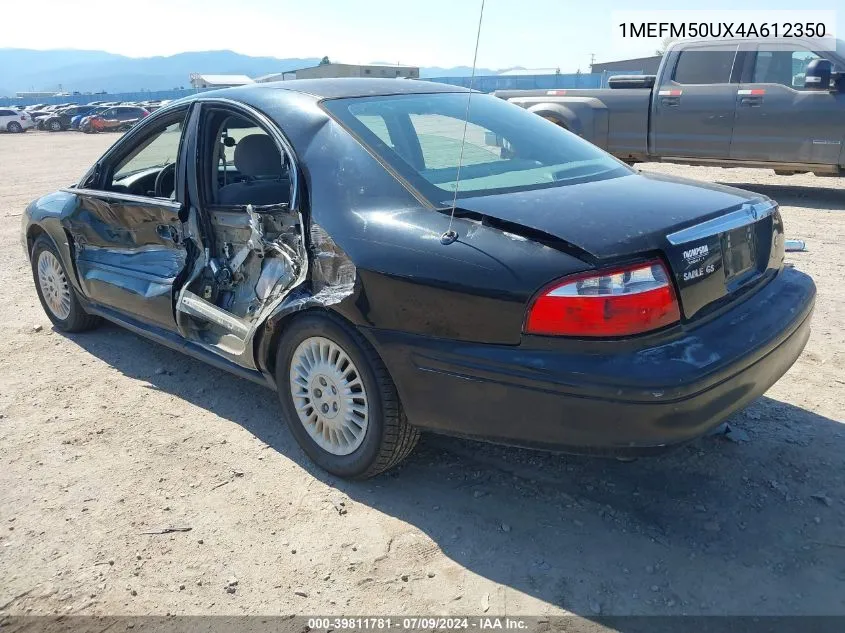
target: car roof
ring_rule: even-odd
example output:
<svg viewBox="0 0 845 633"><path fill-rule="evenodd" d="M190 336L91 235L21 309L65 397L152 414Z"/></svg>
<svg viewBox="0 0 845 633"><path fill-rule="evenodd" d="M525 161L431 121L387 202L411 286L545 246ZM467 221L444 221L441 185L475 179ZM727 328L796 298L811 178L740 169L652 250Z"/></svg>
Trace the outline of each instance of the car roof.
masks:
<svg viewBox="0 0 845 633"><path fill-rule="evenodd" d="M310 95L319 99L351 98L355 97L458 92L468 92L467 88L433 82L407 79L349 78L328 78L324 79L305 79L263 83L239 87L201 93L202 96L210 96L216 93L238 94L244 96L272 90L297 92Z"/></svg>

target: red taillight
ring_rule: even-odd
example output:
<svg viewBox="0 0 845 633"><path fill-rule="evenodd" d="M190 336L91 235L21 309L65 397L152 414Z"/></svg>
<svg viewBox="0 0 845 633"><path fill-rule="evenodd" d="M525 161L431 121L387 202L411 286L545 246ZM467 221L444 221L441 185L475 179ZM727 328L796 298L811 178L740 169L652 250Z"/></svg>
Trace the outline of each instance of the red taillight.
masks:
<svg viewBox="0 0 845 633"><path fill-rule="evenodd" d="M530 305L524 331L529 334L583 337L615 337L639 334L675 323L680 320L679 305L666 270L661 261L655 261L609 270L576 275L561 281L544 290Z"/></svg>

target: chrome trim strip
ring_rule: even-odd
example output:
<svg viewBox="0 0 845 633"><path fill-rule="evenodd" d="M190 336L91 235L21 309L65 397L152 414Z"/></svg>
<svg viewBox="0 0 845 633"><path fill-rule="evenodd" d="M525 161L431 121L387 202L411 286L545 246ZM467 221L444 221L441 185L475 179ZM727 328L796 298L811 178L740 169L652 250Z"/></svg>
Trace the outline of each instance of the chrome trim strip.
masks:
<svg viewBox="0 0 845 633"><path fill-rule="evenodd" d="M142 204L166 207L178 212L182 207L181 203L169 199L141 196L108 191L73 187L74 188L62 188L60 191L72 194L79 194L94 197L105 200L132 202Z"/></svg>
<svg viewBox="0 0 845 633"><path fill-rule="evenodd" d="M699 240L723 232L749 225L774 213L777 209L777 203L771 200L758 200L752 202L744 203L740 209L727 214L678 231L666 236L669 243L676 246Z"/></svg>

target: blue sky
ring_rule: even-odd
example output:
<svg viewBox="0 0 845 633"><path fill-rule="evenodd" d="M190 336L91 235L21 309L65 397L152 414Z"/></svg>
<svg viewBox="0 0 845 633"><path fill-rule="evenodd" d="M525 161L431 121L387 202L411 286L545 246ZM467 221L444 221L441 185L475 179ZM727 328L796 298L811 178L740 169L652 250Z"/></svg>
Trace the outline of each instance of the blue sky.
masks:
<svg viewBox="0 0 845 633"><path fill-rule="evenodd" d="M424 66L471 65L480 0L148 0L110 5L109 11L91 10L90 0L45 0L38 4L37 15L52 15L52 4L62 19L28 19L16 21L13 29L2 29L0 46L30 48L79 48L100 49L136 57L172 54L189 50L230 49L244 54L283 57L329 56L334 60L355 63L376 61L399 62ZM632 9L633 3L602 0L487 0L478 66L497 68L519 65L533 68L560 67L563 72L588 71L591 52L598 62L652 54L654 43L642 42L619 43L613 40L611 11ZM842 1L820 0L806 7L794 0L710 0L692 8L760 10L761 20L772 10L836 10ZM635 7L644 10L678 10L678 1L642 0ZM840 39L845 33L845 8L838 16L837 29Z"/></svg>

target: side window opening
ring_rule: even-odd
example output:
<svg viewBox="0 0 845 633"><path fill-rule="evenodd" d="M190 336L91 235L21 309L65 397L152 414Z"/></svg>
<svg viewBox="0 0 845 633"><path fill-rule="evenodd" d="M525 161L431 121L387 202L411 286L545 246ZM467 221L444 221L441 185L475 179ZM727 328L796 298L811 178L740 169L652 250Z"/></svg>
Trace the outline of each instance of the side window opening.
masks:
<svg viewBox="0 0 845 633"><path fill-rule="evenodd" d="M210 136L205 144L206 150L202 163L206 165L205 172L210 175L209 185L206 189L208 202L213 205L242 207L247 205L264 206L290 203L291 181L289 170L290 161L266 130L243 116L223 111L213 111L208 115L206 130Z"/></svg>
<svg viewBox="0 0 845 633"><path fill-rule="evenodd" d="M110 191L142 196L171 199L175 199L175 173L183 132L185 111L161 121L155 128L135 145L109 169L104 189Z"/></svg>
<svg viewBox="0 0 845 633"><path fill-rule="evenodd" d="M758 51L756 57L752 78L752 83L769 83L780 84L798 90L805 90L806 69L810 62L820 57L816 54L804 49L789 49L784 47Z"/></svg>
<svg viewBox="0 0 845 633"><path fill-rule="evenodd" d="M726 84L730 82L733 65L736 57L736 49L714 48L709 49L703 48L689 48L681 51L675 68L673 78L677 83L689 85Z"/></svg>

